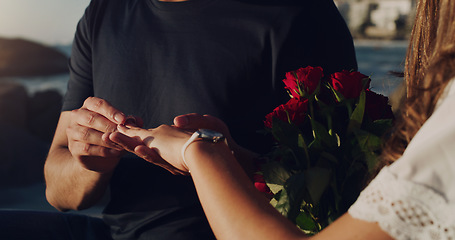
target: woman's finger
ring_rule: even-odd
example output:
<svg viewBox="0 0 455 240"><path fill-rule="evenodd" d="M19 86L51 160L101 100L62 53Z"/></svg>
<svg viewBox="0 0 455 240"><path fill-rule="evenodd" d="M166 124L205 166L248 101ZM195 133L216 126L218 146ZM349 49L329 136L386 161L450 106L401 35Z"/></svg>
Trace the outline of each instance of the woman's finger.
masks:
<svg viewBox="0 0 455 240"><path fill-rule="evenodd" d="M133 136L131 137L120 132L113 132L115 133L110 133L108 136L109 140L117 144L122 147L126 150L134 153L134 150L137 146L142 145L144 144L141 138L137 136Z"/></svg>
<svg viewBox="0 0 455 240"><path fill-rule="evenodd" d="M147 138L145 137L150 136L150 131L152 130L148 130L137 127L121 125L118 125L117 128L118 131L123 134L130 137L139 137L142 139Z"/></svg>

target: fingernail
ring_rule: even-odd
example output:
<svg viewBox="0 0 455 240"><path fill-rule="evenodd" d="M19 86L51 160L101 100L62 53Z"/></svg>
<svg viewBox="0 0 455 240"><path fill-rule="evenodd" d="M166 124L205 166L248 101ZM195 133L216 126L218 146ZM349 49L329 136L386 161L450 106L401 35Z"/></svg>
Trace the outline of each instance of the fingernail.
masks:
<svg viewBox="0 0 455 240"><path fill-rule="evenodd" d="M177 126L182 127L187 125L188 123L189 122L187 117L185 116L178 116L180 117L176 117L174 120L174 124Z"/></svg>
<svg viewBox="0 0 455 240"><path fill-rule="evenodd" d="M133 126L137 126L137 122L135 117L133 116L130 116L126 117L126 119L124 125L129 126L127 125Z"/></svg>
<svg viewBox="0 0 455 240"><path fill-rule="evenodd" d="M114 120L117 121L118 124L122 124L125 118L125 115L122 113L116 113L114 116Z"/></svg>

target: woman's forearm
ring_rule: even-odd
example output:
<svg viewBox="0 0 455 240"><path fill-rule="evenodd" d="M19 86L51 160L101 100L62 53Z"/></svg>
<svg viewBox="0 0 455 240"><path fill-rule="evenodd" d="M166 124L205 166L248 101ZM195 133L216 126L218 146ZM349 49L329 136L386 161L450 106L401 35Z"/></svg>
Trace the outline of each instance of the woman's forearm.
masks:
<svg viewBox="0 0 455 240"><path fill-rule="evenodd" d="M218 239L300 239L305 237L303 233L298 229L289 221L280 214L270 205L268 200L256 189L234 157L228 147L222 143L215 144L206 142L199 141L194 143L189 146L185 155L194 182L201 202L213 230Z"/></svg>
<svg viewBox="0 0 455 240"><path fill-rule="evenodd" d="M304 233L271 206L268 200L256 189L234 157L228 147L220 142L216 144L200 141L194 143L189 146L185 155L198 194L206 215L215 234L218 239L284 239L288 240L297 239L309 239ZM352 218L349 214L345 214L319 234L315 235L311 239L364 240L362 239L387 240L393 239L382 230L377 223L364 221Z"/></svg>
<svg viewBox="0 0 455 240"><path fill-rule="evenodd" d="M268 199L256 189L235 157L240 157L244 154L233 154L228 146L222 142L215 143L199 140L194 141L187 145L191 135L187 132L172 126L164 125L154 129L130 128L119 126L119 133L112 135L118 137L116 142L123 146L129 146L128 141L118 134L125 134L127 139L134 138L143 140L145 145L138 145L134 147L126 147L140 156L148 155L153 148L170 165L180 171L186 172L190 171L200 200L206 215L213 230L218 239L301 239L307 239L303 232L271 206ZM358 240L367 239L389 240L390 238L377 224L355 219L346 213L343 217L333 223L321 233L310 239ZM184 150L184 159L182 159L182 146Z"/></svg>

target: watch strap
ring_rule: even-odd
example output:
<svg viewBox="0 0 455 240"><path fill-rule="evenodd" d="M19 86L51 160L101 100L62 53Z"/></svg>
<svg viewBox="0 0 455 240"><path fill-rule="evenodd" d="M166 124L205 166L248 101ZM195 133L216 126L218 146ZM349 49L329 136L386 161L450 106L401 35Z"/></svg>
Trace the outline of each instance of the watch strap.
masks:
<svg viewBox="0 0 455 240"><path fill-rule="evenodd" d="M189 145L195 141L200 135L198 131L196 131L196 133L195 131L183 146L182 145L181 153L183 162L185 166L188 170L189 173L190 171L188 165L185 158L185 152Z"/></svg>

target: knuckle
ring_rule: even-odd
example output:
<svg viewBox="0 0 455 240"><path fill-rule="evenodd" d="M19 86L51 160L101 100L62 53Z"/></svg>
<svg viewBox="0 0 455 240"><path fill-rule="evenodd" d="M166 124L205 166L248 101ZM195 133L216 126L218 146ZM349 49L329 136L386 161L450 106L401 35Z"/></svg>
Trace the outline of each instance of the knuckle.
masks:
<svg viewBox="0 0 455 240"><path fill-rule="evenodd" d="M110 149L103 147L102 146L100 150L99 148L99 155L102 157L108 157L112 155L112 151L111 153Z"/></svg>
<svg viewBox="0 0 455 240"><path fill-rule="evenodd" d="M74 131L73 127L69 126L66 128L66 133L67 137L73 136Z"/></svg>
<svg viewBox="0 0 455 240"><path fill-rule="evenodd" d="M77 115L79 111L79 109L75 109L71 111L70 114L70 115L72 119L77 116Z"/></svg>
<svg viewBox="0 0 455 240"><path fill-rule="evenodd" d="M88 97L84 102L84 106L88 107L87 108L95 110L101 108L104 104L105 102L106 101L100 98L92 97Z"/></svg>
<svg viewBox="0 0 455 240"><path fill-rule="evenodd" d="M163 124L159 125L156 129L157 130L164 131L170 128L170 126L168 125Z"/></svg>
<svg viewBox="0 0 455 240"><path fill-rule="evenodd" d="M82 143L81 149L83 154L86 155L90 155L92 149L92 145L88 143Z"/></svg>
<svg viewBox="0 0 455 240"><path fill-rule="evenodd" d="M93 108L94 107L96 109L98 109L102 107L104 105L105 101L102 99L96 99L94 102Z"/></svg>
<svg viewBox="0 0 455 240"><path fill-rule="evenodd" d="M92 100L93 97L89 97L85 99L83 105L85 106L89 104Z"/></svg>
<svg viewBox="0 0 455 240"><path fill-rule="evenodd" d="M80 117L79 113L80 115L80 109L74 109L76 110L72 110L70 113L70 125L78 123L77 122L79 117Z"/></svg>
<svg viewBox="0 0 455 240"><path fill-rule="evenodd" d="M106 124L104 128L105 130L105 132L114 132L116 129L116 125L112 124Z"/></svg>
<svg viewBox="0 0 455 240"><path fill-rule="evenodd" d="M85 106L89 106L93 104L96 100L95 97L90 97L86 98L86 99L83 104Z"/></svg>
<svg viewBox="0 0 455 240"><path fill-rule="evenodd" d="M89 139L90 135L90 129L88 128L82 128L78 131L79 139L83 141L87 141Z"/></svg>
<svg viewBox="0 0 455 240"><path fill-rule="evenodd" d="M86 120L85 121L88 126L92 126L94 123L97 117L97 115L93 113L88 113L86 117Z"/></svg>

